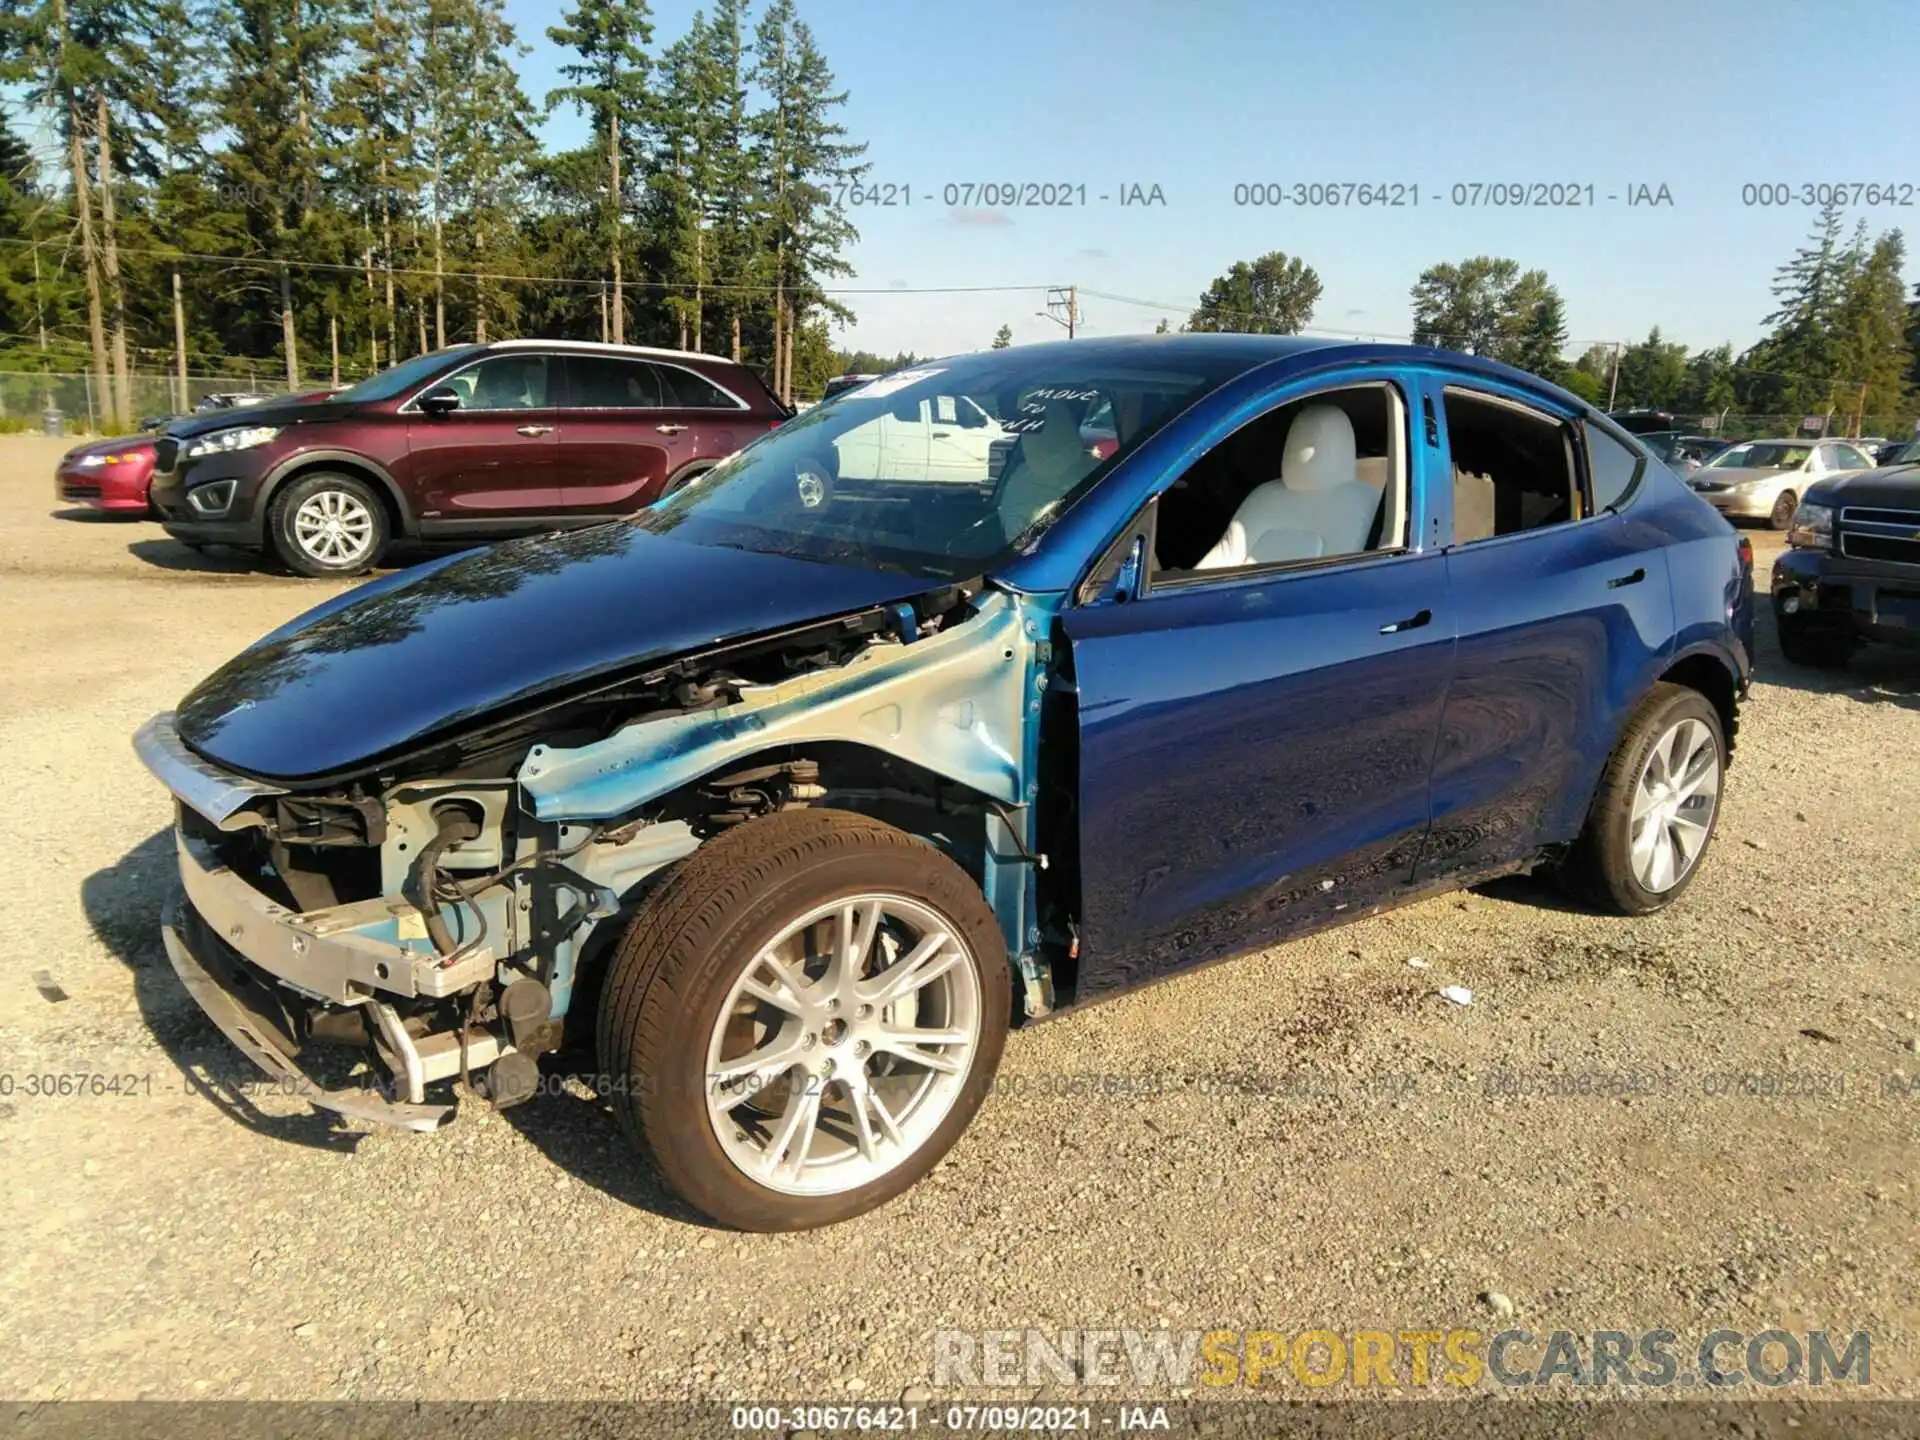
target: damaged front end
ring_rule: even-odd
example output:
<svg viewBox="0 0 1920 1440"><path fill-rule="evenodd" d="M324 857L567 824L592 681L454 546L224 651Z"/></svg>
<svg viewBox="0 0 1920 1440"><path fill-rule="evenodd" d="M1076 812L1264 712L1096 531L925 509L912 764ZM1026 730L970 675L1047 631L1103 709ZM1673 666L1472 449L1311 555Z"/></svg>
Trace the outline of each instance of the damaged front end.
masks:
<svg viewBox="0 0 1920 1440"><path fill-rule="evenodd" d="M1053 1003L1036 917L1037 734L1048 670L1050 615L1029 596L953 585L928 594L658 660L465 721L357 769L305 781L257 779L213 762L187 743L172 713L153 717L135 739L142 760L177 797L180 888L164 922L167 953L188 990L224 1033L267 1073L313 1104L365 1120L431 1130L453 1117L451 1081L464 1077L498 1106L527 1099L539 1089L538 1055L558 1047L611 942L655 880L709 837L776 809L825 804L893 818L951 853L982 883L1025 984L1028 1014Z"/></svg>

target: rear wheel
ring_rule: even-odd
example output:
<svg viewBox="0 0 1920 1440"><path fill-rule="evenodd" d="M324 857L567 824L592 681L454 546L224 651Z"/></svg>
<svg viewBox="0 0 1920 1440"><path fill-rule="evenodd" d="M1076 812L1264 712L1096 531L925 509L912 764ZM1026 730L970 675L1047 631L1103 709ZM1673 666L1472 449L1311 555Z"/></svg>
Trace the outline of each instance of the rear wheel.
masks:
<svg viewBox="0 0 1920 1440"><path fill-rule="evenodd" d="M722 1224L758 1232L810 1228L858 1216L899 1194L933 1168L969 1123L999 1062L1009 1021L1012 987L998 924L974 881L944 854L902 831L848 812L816 810L776 813L726 833L695 852L641 907L612 961L599 1013L599 1056L621 1127L651 1153L671 1187Z"/></svg>
<svg viewBox="0 0 1920 1440"><path fill-rule="evenodd" d="M1788 530L1797 507L1797 495L1791 491L1785 491L1776 499L1769 516L1769 526L1776 531Z"/></svg>
<svg viewBox="0 0 1920 1440"><path fill-rule="evenodd" d="M352 475L321 471L293 480L273 497L267 520L268 537L276 554L291 570L308 577L348 576L360 574L378 562L387 545L389 527L386 506L369 485Z"/></svg>
<svg viewBox="0 0 1920 1440"><path fill-rule="evenodd" d="M1562 877L1581 898L1625 914L1647 914L1673 903L1692 881L1713 836L1725 763L1725 741L1719 714L1698 691L1664 683L1656 685L1633 717L1602 774L1587 824L1561 869Z"/></svg>

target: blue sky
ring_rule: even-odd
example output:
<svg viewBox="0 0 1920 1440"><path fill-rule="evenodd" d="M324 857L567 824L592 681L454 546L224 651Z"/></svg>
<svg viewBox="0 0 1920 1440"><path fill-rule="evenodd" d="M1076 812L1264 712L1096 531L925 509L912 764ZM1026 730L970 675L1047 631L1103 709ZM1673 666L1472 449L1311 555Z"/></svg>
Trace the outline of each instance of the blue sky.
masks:
<svg viewBox="0 0 1920 1440"><path fill-rule="evenodd" d="M860 318L841 345L937 352L983 347L1003 321L1020 341L1056 336L1036 294L905 295L884 291L912 287L1064 284L1169 303L1163 311L1088 297L1081 307L1089 334L1150 329L1163 312L1178 322L1210 279L1234 261L1278 248L1312 263L1325 282L1316 325L1392 335L1409 327L1408 287L1427 264L1490 252L1546 269L1565 297L1572 342L1640 337L1652 324L1692 346L1757 339L1772 271L1809 230L1811 209L1743 206L1742 184L1767 181L1908 183L1911 207L1853 208L1875 231L1900 226L1920 249L1920 6L1909 0L1694 0L1528 3L1505 0L981 0L933 5L919 0L801 0L800 7L850 98L845 123L868 143L873 178L911 185L912 206L861 213L853 285L884 292L846 297ZM1236 183L1394 180L1419 186L1419 207L1399 210L1236 207ZM1087 206L960 217L941 205L945 185L997 181L1085 184ZM1443 202L1456 182L1591 182L1598 206L1574 211L1454 208ZM555 82L558 53L544 35L563 7L548 0L508 0L508 15L534 49L521 73L536 103ZM656 49L679 34L696 6L688 0L656 0ZM1166 205L1124 208L1096 196L1159 184ZM1671 207L1628 208L1632 184L1669 187ZM552 140L574 141L582 122L562 113L547 123Z"/></svg>

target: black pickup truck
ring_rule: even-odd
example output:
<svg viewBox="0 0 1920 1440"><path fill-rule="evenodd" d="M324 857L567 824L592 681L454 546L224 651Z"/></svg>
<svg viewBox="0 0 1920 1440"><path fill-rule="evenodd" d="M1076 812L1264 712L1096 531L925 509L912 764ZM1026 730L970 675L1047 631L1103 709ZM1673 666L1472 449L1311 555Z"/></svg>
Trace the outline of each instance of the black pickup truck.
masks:
<svg viewBox="0 0 1920 1440"><path fill-rule="evenodd" d="M1789 549L1773 564L1772 602L1783 654L1792 663L1825 668L1841 667L1869 640L1920 647L1920 463L1902 456L1902 463L1838 475L1810 486L1800 501L1788 530Z"/></svg>

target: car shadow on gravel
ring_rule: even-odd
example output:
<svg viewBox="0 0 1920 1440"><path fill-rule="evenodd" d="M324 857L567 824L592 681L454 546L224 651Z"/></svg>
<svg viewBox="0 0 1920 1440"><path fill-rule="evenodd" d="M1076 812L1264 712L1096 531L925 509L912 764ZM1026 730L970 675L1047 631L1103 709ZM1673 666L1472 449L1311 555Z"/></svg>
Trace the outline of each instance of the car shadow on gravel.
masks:
<svg viewBox="0 0 1920 1440"><path fill-rule="evenodd" d="M127 546L129 554L153 568L171 572L222 575L250 575L297 584L325 584L292 574L273 557L257 552L217 544L199 550L163 534L135 541ZM383 556L380 566L355 579L371 579L412 566L454 550L469 549L483 541L431 544L408 542L396 544Z"/></svg>
<svg viewBox="0 0 1920 1440"><path fill-rule="evenodd" d="M1789 663L1780 652L1777 627L1769 605L1759 596L1756 620L1756 677L1759 682L1808 693L1841 695L1864 703L1887 704L1909 709L1920 709L1920 647L1908 648L1875 643L1866 645L1840 669L1822 669Z"/></svg>
<svg viewBox="0 0 1920 1440"><path fill-rule="evenodd" d="M96 936L133 974L136 1003L153 1037L180 1072L183 1088L206 1099L238 1123L269 1137L314 1148L350 1153L365 1136L328 1111L278 1116L261 1111L249 1093L273 1084L221 1034L186 993L167 959L159 931L159 919L169 890L177 881L175 848L171 829L151 835L114 864L90 874L81 885L81 904Z"/></svg>
<svg viewBox="0 0 1920 1440"><path fill-rule="evenodd" d="M51 519L106 526L135 524L145 520L146 516L130 512L107 512L84 506L76 506L57 509L50 512Z"/></svg>
<svg viewBox="0 0 1920 1440"><path fill-rule="evenodd" d="M550 1162L583 1184L589 1185L621 1203L654 1213L665 1219L711 1230L715 1224L666 1188L655 1165L622 1135L608 1102L594 1091L594 1059L589 1053L578 1051L543 1057L541 1092L530 1100L500 1112L518 1133Z"/></svg>
<svg viewBox="0 0 1920 1440"><path fill-rule="evenodd" d="M218 547L196 550L177 540L161 537L134 541L127 547L129 554L153 567L167 571L230 574L263 573L257 557L247 552Z"/></svg>

